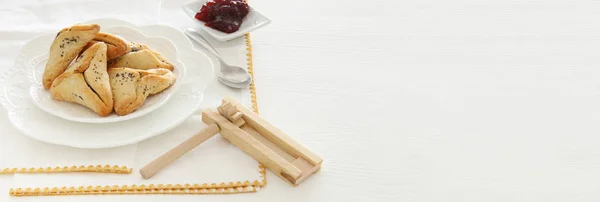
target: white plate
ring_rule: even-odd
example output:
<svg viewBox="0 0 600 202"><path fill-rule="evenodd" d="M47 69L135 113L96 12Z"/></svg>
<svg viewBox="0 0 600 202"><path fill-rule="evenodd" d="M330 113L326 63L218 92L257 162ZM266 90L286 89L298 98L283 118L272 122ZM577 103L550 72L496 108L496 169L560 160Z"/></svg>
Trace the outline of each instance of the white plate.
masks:
<svg viewBox="0 0 600 202"><path fill-rule="evenodd" d="M48 53L49 47L57 33L47 33L29 41L24 47L27 51L20 56L25 63L25 67L31 86L29 91L34 103L37 106L48 113L72 121L90 123L107 123L123 121L139 117L147 114L157 109L166 103L181 86L181 83L178 79L172 86L160 93L155 95L149 96L141 106L133 112L124 116L120 116L114 113L106 117L101 117L91 110L81 105L74 103L52 99L49 91L44 88L41 81L46 63L48 59ZM186 71L186 67L177 57L177 49L173 43L167 39L162 37L150 37L133 28L124 26L118 26L107 28L101 28L102 32L114 34L122 37L130 42L134 42L148 45L152 49L162 55L175 66L173 73L179 78L184 78Z"/></svg>
<svg viewBox="0 0 600 202"><path fill-rule="evenodd" d="M182 8L184 11L190 18L210 35L216 39L220 41L227 41L244 35L259 28L269 24L272 21L249 4L249 13L245 16L239 29L235 32L229 34L212 28L204 25L204 22L193 18L200 9L208 0L194 0L183 5Z"/></svg>
<svg viewBox="0 0 600 202"><path fill-rule="evenodd" d="M136 29L148 36L164 37L170 40L177 48L178 57L182 63L188 67L187 72L183 78L178 78L181 85L178 91L174 93L169 101L163 106L143 116L134 119L112 123L84 123L69 121L47 113L36 106L31 100L28 92L29 80L25 74L25 62L23 57L18 57L14 65L4 73L0 75L0 101L8 111L8 117L11 123L26 136L48 143L81 148L105 148L121 146L135 143L163 133L177 126L200 109L203 98L203 94L209 83L214 80L214 63L207 55L194 49L190 40L181 32L174 28L163 25L136 26L125 21L114 19L100 19L81 23L97 23L104 29L119 26L128 26ZM27 54L29 49L25 47L21 50L20 56Z"/></svg>

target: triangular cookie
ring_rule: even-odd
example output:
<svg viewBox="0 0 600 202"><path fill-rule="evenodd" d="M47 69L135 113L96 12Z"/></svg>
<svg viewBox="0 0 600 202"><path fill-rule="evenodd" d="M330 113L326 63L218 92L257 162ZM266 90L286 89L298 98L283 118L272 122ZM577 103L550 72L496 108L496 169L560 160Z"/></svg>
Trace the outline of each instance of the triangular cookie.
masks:
<svg viewBox="0 0 600 202"><path fill-rule="evenodd" d="M94 57L95 54L98 50L100 46L96 45L97 46L92 46L83 51L75 60L75 61L68 66L65 70L64 73L69 72L77 72L82 73L89 67L90 63Z"/></svg>
<svg viewBox="0 0 600 202"><path fill-rule="evenodd" d="M51 97L56 100L77 103L86 107L92 110L100 116L108 116L112 111L112 94L111 89L108 85L108 80L106 70L106 45L103 43L97 43L82 53L80 60L75 62L63 73L55 79L50 88ZM95 92L99 92L102 96L100 96Z"/></svg>
<svg viewBox="0 0 600 202"><path fill-rule="evenodd" d="M83 74L75 72L67 72L69 73L62 74L57 78L55 84L50 88L50 92L53 99L61 101L66 101L76 103L84 106L92 110L96 113L101 116L108 116L112 111L112 109L106 106L104 103L98 96L86 83Z"/></svg>
<svg viewBox="0 0 600 202"><path fill-rule="evenodd" d="M99 32L91 42L88 42L87 46L83 49L86 49L90 47L94 44L99 42L103 42L106 43L107 47L107 57L108 61L112 60L121 56L131 51L131 47L129 43L123 38L119 36L108 33L103 32Z"/></svg>
<svg viewBox="0 0 600 202"><path fill-rule="evenodd" d="M165 58L159 53L152 50L147 46L143 44L133 43L132 41L131 46L131 52L127 53L122 56L117 58L109 63L109 68L122 67L145 70L157 68L162 68L167 69L172 71L174 69L174 65L172 64Z"/></svg>
<svg viewBox="0 0 600 202"><path fill-rule="evenodd" d="M46 64L42 80L43 85L45 89L49 89L56 78L61 75L77 55L81 52L88 42L92 40L100 30L100 25L95 24L82 25L78 24L67 28L62 29L57 35L50 46L49 57L47 64Z"/></svg>
<svg viewBox="0 0 600 202"><path fill-rule="evenodd" d="M83 72L86 82L104 103L108 108L113 108L113 101L109 78L107 71L107 45L102 42L93 45L90 49L98 46L97 50L94 55L89 65L89 67Z"/></svg>
<svg viewBox="0 0 600 202"><path fill-rule="evenodd" d="M172 85L176 80L176 75L169 70L160 68L158 69L152 69L140 72L142 76L140 88L144 89L148 89L149 95L153 95L163 91Z"/></svg>
<svg viewBox="0 0 600 202"><path fill-rule="evenodd" d="M163 69L141 70L129 68L109 68L108 72L110 79L114 102L114 109L117 114L122 116L131 113L140 107L144 102L148 96L161 92L171 86L176 81L176 77L169 69Z"/></svg>

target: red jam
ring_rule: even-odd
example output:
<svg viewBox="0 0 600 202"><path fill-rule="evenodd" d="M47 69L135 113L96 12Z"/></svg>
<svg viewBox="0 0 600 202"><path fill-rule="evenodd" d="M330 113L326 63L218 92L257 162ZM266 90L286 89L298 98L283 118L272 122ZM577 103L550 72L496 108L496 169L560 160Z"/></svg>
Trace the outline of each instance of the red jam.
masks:
<svg viewBox="0 0 600 202"><path fill-rule="evenodd" d="M227 33L232 33L238 30L242 23L242 19L247 15L249 11L249 7L247 3L243 0L215 0L206 3L195 16L195 18L201 21L205 22L205 25L214 29Z"/></svg>

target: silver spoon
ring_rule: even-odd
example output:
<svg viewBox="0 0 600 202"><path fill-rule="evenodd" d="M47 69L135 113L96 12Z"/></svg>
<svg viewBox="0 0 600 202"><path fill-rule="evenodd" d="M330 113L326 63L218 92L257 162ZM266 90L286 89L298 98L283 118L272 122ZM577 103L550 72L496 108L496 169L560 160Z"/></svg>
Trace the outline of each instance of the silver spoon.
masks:
<svg viewBox="0 0 600 202"><path fill-rule="evenodd" d="M187 28L183 31L186 35L206 48L214 54L219 60L221 64L221 70L218 75L218 79L223 83L231 87L236 88L243 88L248 86L252 81L251 77L247 70L241 67L229 65L224 61L214 47L211 46L206 39L204 39L202 35L198 34L195 29L191 28Z"/></svg>

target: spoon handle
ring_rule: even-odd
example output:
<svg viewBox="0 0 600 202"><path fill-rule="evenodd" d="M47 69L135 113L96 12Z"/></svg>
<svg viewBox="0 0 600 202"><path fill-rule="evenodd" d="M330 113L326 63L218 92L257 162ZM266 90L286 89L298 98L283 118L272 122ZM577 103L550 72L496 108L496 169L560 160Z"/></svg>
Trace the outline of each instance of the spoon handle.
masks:
<svg viewBox="0 0 600 202"><path fill-rule="evenodd" d="M212 47L208 41L198 33L195 32L195 30L190 30L192 29L188 28L184 30L184 33L197 42L217 56L220 60L220 55L214 47Z"/></svg>

